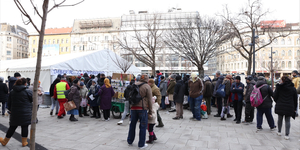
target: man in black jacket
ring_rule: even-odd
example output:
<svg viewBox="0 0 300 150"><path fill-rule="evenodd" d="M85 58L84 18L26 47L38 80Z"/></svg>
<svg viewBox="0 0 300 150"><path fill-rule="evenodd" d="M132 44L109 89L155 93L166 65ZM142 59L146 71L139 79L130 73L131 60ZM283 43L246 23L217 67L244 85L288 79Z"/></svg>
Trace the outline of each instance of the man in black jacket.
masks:
<svg viewBox="0 0 300 150"><path fill-rule="evenodd" d="M14 72L14 77L10 77L9 80L9 91L11 91L16 81L21 78L21 74L17 72L15 74Z"/></svg>
<svg viewBox="0 0 300 150"><path fill-rule="evenodd" d="M216 93L219 86L220 85L223 83L224 77L225 76L221 76L221 72L219 71L217 71L216 74L217 79L216 86L214 88L213 96L217 98L218 112L215 116L214 114L214 117L221 117L222 105L222 97L217 97Z"/></svg>
<svg viewBox="0 0 300 150"><path fill-rule="evenodd" d="M245 121L242 122L248 124L253 122L254 116L254 107L251 106L250 100L250 96L253 90L255 85L256 85L256 83L252 77L253 76L250 76L246 77L247 86L246 87L245 102L246 102L245 109Z"/></svg>

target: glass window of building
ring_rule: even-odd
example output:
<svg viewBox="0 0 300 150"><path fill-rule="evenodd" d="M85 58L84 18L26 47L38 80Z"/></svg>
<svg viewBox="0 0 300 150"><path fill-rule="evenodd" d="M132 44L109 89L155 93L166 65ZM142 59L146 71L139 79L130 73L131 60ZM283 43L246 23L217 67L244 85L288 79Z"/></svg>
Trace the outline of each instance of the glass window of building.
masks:
<svg viewBox="0 0 300 150"><path fill-rule="evenodd" d="M65 51L68 52L68 47L67 48L66 46Z"/></svg>
<svg viewBox="0 0 300 150"><path fill-rule="evenodd" d="M285 68L285 63L286 62L282 61L281 66L283 68Z"/></svg>
<svg viewBox="0 0 300 150"><path fill-rule="evenodd" d="M35 44L35 40L33 40L33 44Z"/></svg>
<svg viewBox="0 0 300 150"><path fill-rule="evenodd" d="M297 56L300 56L300 50L297 50Z"/></svg>
<svg viewBox="0 0 300 150"><path fill-rule="evenodd" d="M53 39L53 44L55 44L55 39Z"/></svg>
<svg viewBox="0 0 300 150"><path fill-rule="evenodd" d="M11 42L9 41L11 41L11 37L7 37L7 41Z"/></svg>
<svg viewBox="0 0 300 150"><path fill-rule="evenodd" d="M300 45L300 38L298 38L297 41L297 45Z"/></svg>
<svg viewBox="0 0 300 150"><path fill-rule="evenodd" d="M68 39L66 39L66 43L68 43Z"/></svg>
<svg viewBox="0 0 300 150"><path fill-rule="evenodd" d="M288 56L292 56L292 51L290 49L288 52Z"/></svg>
<svg viewBox="0 0 300 150"><path fill-rule="evenodd" d="M79 50L82 50L82 46L81 47L80 45Z"/></svg>
<svg viewBox="0 0 300 150"><path fill-rule="evenodd" d="M63 52L63 47L61 47L61 52Z"/></svg>
<svg viewBox="0 0 300 150"><path fill-rule="evenodd" d="M73 51L77 50L76 49L76 46L73 46Z"/></svg>
<svg viewBox="0 0 300 150"><path fill-rule="evenodd" d="M33 53L35 53L36 52L34 47L33 49Z"/></svg>
<svg viewBox="0 0 300 150"><path fill-rule="evenodd" d="M281 41L281 45L285 45L285 39L282 39Z"/></svg>
<svg viewBox="0 0 300 150"><path fill-rule="evenodd" d="M57 39L57 44L59 44L59 39Z"/></svg>
<svg viewBox="0 0 300 150"><path fill-rule="evenodd" d="M61 39L61 43L64 43L64 39Z"/></svg>
<svg viewBox="0 0 300 150"><path fill-rule="evenodd" d="M105 36L105 41L108 41L108 36Z"/></svg>
<svg viewBox="0 0 300 150"><path fill-rule="evenodd" d="M11 60L11 58L6 58L6 60Z"/></svg>
<svg viewBox="0 0 300 150"><path fill-rule="evenodd" d="M44 44L46 44L46 40L44 40Z"/></svg>
<svg viewBox="0 0 300 150"><path fill-rule="evenodd" d="M11 51L7 51L7 55L11 55Z"/></svg>
<svg viewBox="0 0 300 150"><path fill-rule="evenodd" d="M282 50L282 56L285 56L285 52L286 51Z"/></svg>
<svg viewBox="0 0 300 150"><path fill-rule="evenodd" d="M49 38L48 43L49 44L51 44L51 40Z"/></svg>
<svg viewBox="0 0 300 150"><path fill-rule="evenodd" d="M275 39L272 41L276 44L278 44L278 40L276 39Z"/></svg>
<svg viewBox="0 0 300 150"><path fill-rule="evenodd" d="M292 66L292 64L290 60L288 63L288 68L291 68Z"/></svg>
<svg viewBox="0 0 300 150"><path fill-rule="evenodd" d="M287 44L290 45L292 44L292 41L289 37L288 40Z"/></svg>

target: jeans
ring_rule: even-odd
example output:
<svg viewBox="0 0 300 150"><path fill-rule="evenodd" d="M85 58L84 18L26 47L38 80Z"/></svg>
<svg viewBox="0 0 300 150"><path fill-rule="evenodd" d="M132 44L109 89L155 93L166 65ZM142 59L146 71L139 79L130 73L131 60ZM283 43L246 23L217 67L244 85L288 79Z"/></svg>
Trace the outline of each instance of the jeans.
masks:
<svg viewBox="0 0 300 150"><path fill-rule="evenodd" d="M166 109L165 101L165 97L167 96L162 96L161 103L161 105L162 109Z"/></svg>
<svg viewBox="0 0 300 150"><path fill-rule="evenodd" d="M263 119L263 115L264 113L266 117L270 128L274 128L275 126L274 120L272 114L271 110L273 109L270 108L257 108L257 128L260 128L258 129L262 128Z"/></svg>
<svg viewBox="0 0 300 150"><path fill-rule="evenodd" d="M250 102L246 102L245 111L245 121L248 122L253 122L254 116L254 107L252 107Z"/></svg>
<svg viewBox="0 0 300 150"><path fill-rule="evenodd" d="M283 120L283 117L285 117L285 135L288 136L289 136L290 130L290 125L291 127L290 120L291 117L290 116L286 116L278 115L278 132L281 133L282 124Z"/></svg>
<svg viewBox="0 0 300 150"><path fill-rule="evenodd" d="M139 137L138 147L143 147L145 144L146 137L146 133L148 122L148 117L147 110L131 110L131 122L129 126L128 138L127 139L128 144L132 144L135 138L136 125L138 120L140 121L139 130L140 128Z"/></svg>
<svg viewBox="0 0 300 150"><path fill-rule="evenodd" d="M56 111L54 112L57 113L59 112L59 104L58 100L55 100L55 99L51 97L51 103L52 101L51 110L52 112L54 109L54 107Z"/></svg>
<svg viewBox="0 0 300 150"><path fill-rule="evenodd" d="M6 134L6 138L11 138L15 132L15 130L16 130L18 126L10 126ZM27 137L28 135L28 125L23 125L25 126L21 126L21 136L23 137Z"/></svg>
<svg viewBox="0 0 300 150"><path fill-rule="evenodd" d="M204 100L205 98L207 109L207 114L210 115L211 111L211 97L205 97Z"/></svg>
<svg viewBox="0 0 300 150"><path fill-rule="evenodd" d="M218 115L221 115L222 107L222 99L224 98L219 97L215 98L217 99L217 105L218 111Z"/></svg>
<svg viewBox="0 0 300 150"><path fill-rule="evenodd" d="M242 112L243 102L241 101L235 100L233 101L235 116L237 121L241 121L241 116Z"/></svg>
<svg viewBox="0 0 300 150"><path fill-rule="evenodd" d="M200 96L196 98L194 98L190 97L190 108L192 112L194 118L198 119L196 120L201 120L201 108L200 108L203 96L202 94L201 96Z"/></svg>
<svg viewBox="0 0 300 150"><path fill-rule="evenodd" d="M6 114L5 113L6 106L6 102L2 102L2 115Z"/></svg>
<svg viewBox="0 0 300 150"><path fill-rule="evenodd" d="M129 101L125 101L125 105L124 112L123 112L121 120L124 120L126 118L127 114L128 113L129 113L130 106L129 105Z"/></svg>

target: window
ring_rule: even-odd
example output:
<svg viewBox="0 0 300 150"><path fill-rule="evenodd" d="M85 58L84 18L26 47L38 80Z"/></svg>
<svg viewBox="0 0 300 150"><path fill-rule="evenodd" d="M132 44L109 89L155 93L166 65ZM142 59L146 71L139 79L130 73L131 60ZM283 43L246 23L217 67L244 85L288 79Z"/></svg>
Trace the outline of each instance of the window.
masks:
<svg viewBox="0 0 300 150"><path fill-rule="evenodd" d="M283 68L285 68L285 62L283 60L281 66Z"/></svg>
<svg viewBox="0 0 300 150"><path fill-rule="evenodd" d="M300 50L297 50L297 56L300 56Z"/></svg>
<svg viewBox="0 0 300 150"><path fill-rule="evenodd" d="M108 41L108 36L105 36L105 41Z"/></svg>
<svg viewBox="0 0 300 150"><path fill-rule="evenodd" d="M237 69L240 69L239 62L237 65Z"/></svg>
<svg viewBox="0 0 300 150"><path fill-rule="evenodd" d="M292 51L290 49L288 52L288 56L292 56Z"/></svg>
<svg viewBox="0 0 300 150"><path fill-rule="evenodd" d="M278 56L278 51L276 50L274 54L276 56Z"/></svg>
<svg viewBox="0 0 300 150"><path fill-rule="evenodd" d="M53 44L55 44L55 39L53 39Z"/></svg>
<svg viewBox="0 0 300 150"><path fill-rule="evenodd" d="M292 43L292 41L289 37L288 39L288 43L286 44L291 45Z"/></svg>
<svg viewBox="0 0 300 150"><path fill-rule="evenodd" d="M84 44L83 46L83 52L85 49Z"/></svg>
<svg viewBox="0 0 300 150"><path fill-rule="evenodd" d="M7 51L7 55L11 55L11 51Z"/></svg>
<svg viewBox="0 0 300 150"><path fill-rule="evenodd" d="M282 50L282 56L285 56L285 52L286 51Z"/></svg>
<svg viewBox="0 0 300 150"><path fill-rule="evenodd" d="M61 43L64 43L64 39L61 39Z"/></svg>
<svg viewBox="0 0 300 150"><path fill-rule="evenodd" d="M57 44L59 44L59 39L57 39Z"/></svg>
<svg viewBox="0 0 300 150"><path fill-rule="evenodd" d="M66 39L66 43L68 43L68 39Z"/></svg>
<svg viewBox="0 0 300 150"><path fill-rule="evenodd" d="M33 49L33 53L35 53L36 52L34 48Z"/></svg>
<svg viewBox="0 0 300 150"><path fill-rule="evenodd" d="M290 60L288 63L288 68L291 68L292 66L292 64Z"/></svg>
<svg viewBox="0 0 300 150"><path fill-rule="evenodd" d="M63 47L61 47L61 52L63 52Z"/></svg>
<svg viewBox="0 0 300 150"><path fill-rule="evenodd" d="M300 45L300 38L298 38L297 41L297 45Z"/></svg>
<svg viewBox="0 0 300 150"><path fill-rule="evenodd" d="M66 46L65 51L68 52L68 47L67 48Z"/></svg>
<svg viewBox="0 0 300 150"><path fill-rule="evenodd" d="M81 47L80 45L79 50L82 50L82 46Z"/></svg>
<svg viewBox="0 0 300 150"><path fill-rule="evenodd" d="M35 40L33 40L33 44L35 44Z"/></svg>
<svg viewBox="0 0 300 150"><path fill-rule="evenodd" d="M9 41L11 41L11 37L7 37L7 41L11 42Z"/></svg>
<svg viewBox="0 0 300 150"><path fill-rule="evenodd" d="M276 44L278 44L278 40L276 39L275 39L272 41Z"/></svg>
<svg viewBox="0 0 300 150"><path fill-rule="evenodd" d="M241 68L243 69L243 61L241 64Z"/></svg>
<svg viewBox="0 0 300 150"><path fill-rule="evenodd" d="M285 45L285 39L282 39L281 41L281 45Z"/></svg>
<svg viewBox="0 0 300 150"><path fill-rule="evenodd" d="M77 50L76 49L76 46L73 46L73 51Z"/></svg>
<svg viewBox="0 0 300 150"><path fill-rule="evenodd" d="M48 43L49 44L51 44L51 40L49 38Z"/></svg>
<svg viewBox="0 0 300 150"><path fill-rule="evenodd" d="M97 37L95 35L94 40L95 41L97 41Z"/></svg>
<svg viewBox="0 0 300 150"><path fill-rule="evenodd" d="M6 58L6 60L11 60L11 58Z"/></svg>

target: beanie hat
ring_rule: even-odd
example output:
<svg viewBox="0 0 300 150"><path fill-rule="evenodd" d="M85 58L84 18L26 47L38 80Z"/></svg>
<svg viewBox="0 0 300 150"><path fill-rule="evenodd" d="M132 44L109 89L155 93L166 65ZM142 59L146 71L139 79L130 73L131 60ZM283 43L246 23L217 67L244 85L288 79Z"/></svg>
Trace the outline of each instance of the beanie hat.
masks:
<svg viewBox="0 0 300 150"><path fill-rule="evenodd" d="M176 79L176 74L172 74L171 77L172 79Z"/></svg>
<svg viewBox="0 0 300 150"><path fill-rule="evenodd" d="M14 72L14 77L21 77L21 74L17 72L15 74Z"/></svg>
<svg viewBox="0 0 300 150"><path fill-rule="evenodd" d="M176 80L181 80L181 76L179 75L177 75L176 78Z"/></svg>
<svg viewBox="0 0 300 150"><path fill-rule="evenodd" d="M250 76L246 77L246 81L247 80L251 81L253 79L252 76L248 75Z"/></svg>
<svg viewBox="0 0 300 150"><path fill-rule="evenodd" d="M78 83L78 79L76 79L72 82L76 84Z"/></svg>
<svg viewBox="0 0 300 150"><path fill-rule="evenodd" d="M80 86L84 86L84 83L82 82L80 82Z"/></svg>
<svg viewBox="0 0 300 150"><path fill-rule="evenodd" d="M83 77L81 77L80 80L85 80L85 78Z"/></svg>
<svg viewBox="0 0 300 150"><path fill-rule="evenodd" d="M62 76L63 75L59 74L58 73L57 78L60 78L60 80Z"/></svg>
<svg viewBox="0 0 300 150"><path fill-rule="evenodd" d="M294 73L298 74L298 71L297 70L293 70L292 73Z"/></svg>
<svg viewBox="0 0 300 150"><path fill-rule="evenodd" d="M240 76L236 76L235 79L237 80L241 80L241 77Z"/></svg>
<svg viewBox="0 0 300 150"><path fill-rule="evenodd" d="M160 73L159 69L158 71L157 69L156 73Z"/></svg>

